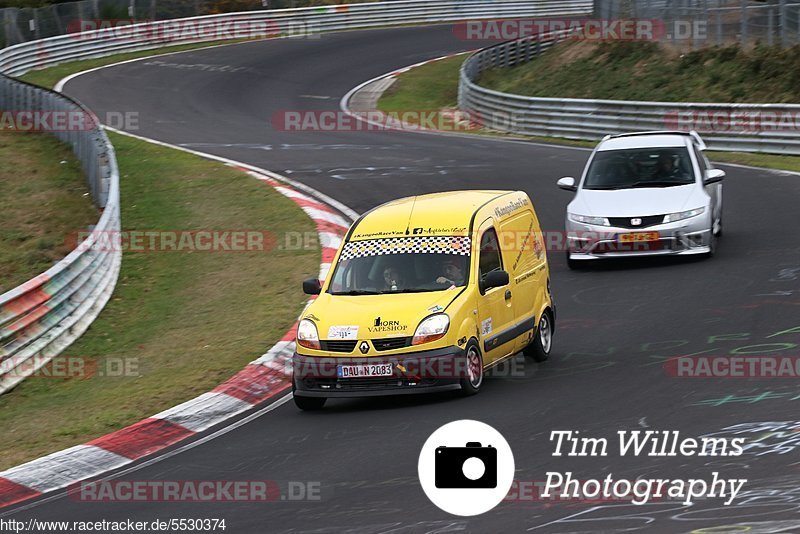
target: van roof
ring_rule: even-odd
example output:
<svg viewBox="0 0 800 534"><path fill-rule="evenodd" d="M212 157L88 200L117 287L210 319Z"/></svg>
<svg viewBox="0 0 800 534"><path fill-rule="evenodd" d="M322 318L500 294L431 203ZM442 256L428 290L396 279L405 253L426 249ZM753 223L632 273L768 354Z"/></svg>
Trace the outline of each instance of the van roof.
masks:
<svg viewBox="0 0 800 534"><path fill-rule="evenodd" d="M492 201L515 192L498 190L471 190L435 193L403 198L388 202L366 213L354 226L347 240L358 240L401 237L408 235L468 235L473 215L479 208Z"/></svg>

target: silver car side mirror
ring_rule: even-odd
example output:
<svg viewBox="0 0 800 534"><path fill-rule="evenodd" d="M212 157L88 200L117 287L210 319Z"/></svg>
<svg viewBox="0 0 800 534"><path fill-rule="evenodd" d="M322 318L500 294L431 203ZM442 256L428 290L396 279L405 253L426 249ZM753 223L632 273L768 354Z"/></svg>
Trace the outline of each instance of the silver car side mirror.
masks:
<svg viewBox="0 0 800 534"><path fill-rule="evenodd" d="M574 177L561 177L557 182L557 186L562 189L573 192L577 191L576 181Z"/></svg>
<svg viewBox="0 0 800 534"><path fill-rule="evenodd" d="M704 181L704 185L708 185L720 182L724 179L726 175L725 171L718 169L710 169L706 171L706 175Z"/></svg>

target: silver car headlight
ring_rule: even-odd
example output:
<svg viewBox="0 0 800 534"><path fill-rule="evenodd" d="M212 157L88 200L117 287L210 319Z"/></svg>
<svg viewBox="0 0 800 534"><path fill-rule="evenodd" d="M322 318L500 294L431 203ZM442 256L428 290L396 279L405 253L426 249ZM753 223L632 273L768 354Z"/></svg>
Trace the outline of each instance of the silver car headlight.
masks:
<svg viewBox="0 0 800 534"><path fill-rule="evenodd" d="M611 226L608 218L604 217L589 216L581 215L573 213L568 213L568 218L574 222L598 226Z"/></svg>
<svg viewBox="0 0 800 534"><path fill-rule="evenodd" d="M686 211L669 214L665 215L663 222L665 224L683 220L698 216L705 212L705 207L700 207L702 208L698 208Z"/></svg>

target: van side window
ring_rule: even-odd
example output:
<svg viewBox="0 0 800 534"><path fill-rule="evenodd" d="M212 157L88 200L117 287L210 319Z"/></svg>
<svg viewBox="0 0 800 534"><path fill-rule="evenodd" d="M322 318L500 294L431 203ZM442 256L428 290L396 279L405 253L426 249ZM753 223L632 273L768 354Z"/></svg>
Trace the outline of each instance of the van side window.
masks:
<svg viewBox="0 0 800 534"><path fill-rule="evenodd" d="M479 275L481 280L490 272L497 270L502 270L502 262L498 240L496 232L493 228L489 228L482 236L480 244Z"/></svg>

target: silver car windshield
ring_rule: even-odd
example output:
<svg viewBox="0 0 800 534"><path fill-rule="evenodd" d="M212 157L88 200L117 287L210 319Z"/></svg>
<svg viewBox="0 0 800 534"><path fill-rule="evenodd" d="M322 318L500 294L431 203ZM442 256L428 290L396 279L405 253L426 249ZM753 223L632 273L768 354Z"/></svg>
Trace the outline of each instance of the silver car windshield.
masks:
<svg viewBox="0 0 800 534"><path fill-rule="evenodd" d="M392 293L408 293L438 291L464 286L468 275L471 241L469 237L453 236L440 236L422 237L410 236L401 238L368 240L346 243L333 272L329 293L337 295L362 295Z"/></svg>
<svg viewBox="0 0 800 534"><path fill-rule="evenodd" d="M670 147L666 148L642 148L602 151L596 152L589 168L583 188L595 190L622 189L648 187L670 187L691 184L695 182L688 150L684 147Z"/></svg>

